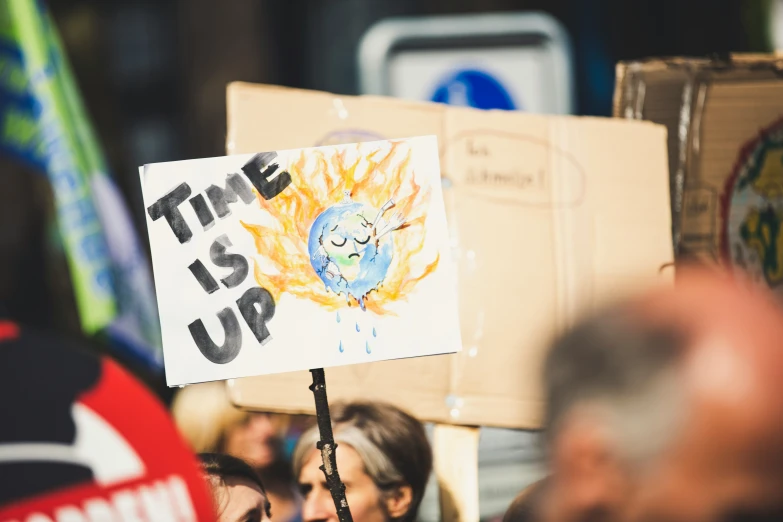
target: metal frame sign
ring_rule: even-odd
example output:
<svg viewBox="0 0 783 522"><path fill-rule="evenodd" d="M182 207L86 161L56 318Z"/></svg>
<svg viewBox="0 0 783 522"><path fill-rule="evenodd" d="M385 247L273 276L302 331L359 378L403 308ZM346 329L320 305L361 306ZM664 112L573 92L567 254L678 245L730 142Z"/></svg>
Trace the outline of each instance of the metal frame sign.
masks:
<svg viewBox="0 0 783 522"><path fill-rule="evenodd" d="M574 95L570 41L566 30L551 16L540 12L387 19L371 27L362 39L358 56L361 90L365 94L388 95L406 99L438 102L484 109L520 110L548 114L571 114L574 108Z"/></svg>

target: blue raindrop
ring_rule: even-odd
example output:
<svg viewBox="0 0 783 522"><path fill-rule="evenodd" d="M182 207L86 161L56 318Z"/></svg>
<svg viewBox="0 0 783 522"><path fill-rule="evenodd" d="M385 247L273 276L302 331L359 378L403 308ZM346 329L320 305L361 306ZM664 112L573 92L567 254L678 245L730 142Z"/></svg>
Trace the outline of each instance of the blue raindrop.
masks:
<svg viewBox="0 0 783 522"><path fill-rule="evenodd" d="M342 353L344 352L344 349L342 341L340 341L339 346L339 352Z"/></svg>
<svg viewBox="0 0 783 522"><path fill-rule="evenodd" d="M373 327L372 332L373 337L377 337L377 334L376 329L377 328Z"/></svg>
<svg viewBox="0 0 783 522"><path fill-rule="evenodd" d="M339 311L336 314L336 322L340 324L341 318Z"/></svg>
<svg viewBox="0 0 783 522"><path fill-rule="evenodd" d="M369 354L371 353L371 349L368 341L366 341L366 353Z"/></svg>
<svg viewBox="0 0 783 522"><path fill-rule="evenodd" d="M358 324L358 321L356 324L356 332L360 332L360 328Z"/></svg>

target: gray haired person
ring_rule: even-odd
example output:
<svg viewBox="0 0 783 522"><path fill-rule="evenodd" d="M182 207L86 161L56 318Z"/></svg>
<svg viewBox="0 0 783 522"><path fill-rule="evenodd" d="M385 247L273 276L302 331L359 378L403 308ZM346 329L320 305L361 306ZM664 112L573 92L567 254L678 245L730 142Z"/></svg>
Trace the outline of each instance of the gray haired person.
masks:
<svg viewBox="0 0 783 522"><path fill-rule="evenodd" d="M432 454L423 426L414 417L391 405L378 402L336 403L330 406L335 440L338 445L336 457L340 476L346 486L346 495L354 522L386 522L395 521L412 522L416 517L432 467ZM302 435L294 452L293 466L304 500L302 517L305 522L325 521L334 522L337 518L333 502L320 467L322 463L320 452L315 448L320 435L316 426Z"/></svg>
<svg viewBox="0 0 783 522"><path fill-rule="evenodd" d="M758 522L783 520L783 312L771 294L746 282L718 274L679 269L677 287L658 290L609 309L586 320L555 342L549 354L544 377L547 402L547 439L551 471L524 518L541 522Z"/></svg>

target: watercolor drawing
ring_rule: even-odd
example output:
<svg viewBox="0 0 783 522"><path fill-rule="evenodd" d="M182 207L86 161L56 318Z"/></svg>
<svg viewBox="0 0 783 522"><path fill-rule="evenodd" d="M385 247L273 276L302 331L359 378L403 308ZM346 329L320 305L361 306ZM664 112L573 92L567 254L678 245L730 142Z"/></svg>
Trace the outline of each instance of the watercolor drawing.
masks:
<svg viewBox="0 0 783 522"><path fill-rule="evenodd" d="M411 165L411 148L404 142L389 141L300 151L283 166L291 175L293 184L276 198L268 201L259 196L258 203L267 218L258 223L242 222L242 226L253 236L257 251L255 278L278 301L284 292L300 299L308 299L331 311L353 306L381 315L394 314L391 305L398 301L404 301L418 283L434 271L439 263L439 253L425 253L425 223L431 190L418 184Z"/></svg>
<svg viewBox="0 0 783 522"><path fill-rule="evenodd" d="M192 383L457 352L461 346L455 266L450 256L451 242L443 198L437 137L424 136L392 141L377 141L147 165L140 171L160 314L167 383L172 386Z"/></svg>
<svg viewBox="0 0 783 522"><path fill-rule="evenodd" d="M313 267L328 289L338 294L344 294L349 302L352 297L358 302L361 308L365 310L364 301L370 292L377 289L385 278L393 257L393 239L388 234L405 226L402 215L396 212L388 222L381 217L394 206L394 200L390 199L380 210L371 209L367 205L352 201L349 191L345 191L345 198L339 204L329 207L316 218L309 235L309 250Z"/></svg>

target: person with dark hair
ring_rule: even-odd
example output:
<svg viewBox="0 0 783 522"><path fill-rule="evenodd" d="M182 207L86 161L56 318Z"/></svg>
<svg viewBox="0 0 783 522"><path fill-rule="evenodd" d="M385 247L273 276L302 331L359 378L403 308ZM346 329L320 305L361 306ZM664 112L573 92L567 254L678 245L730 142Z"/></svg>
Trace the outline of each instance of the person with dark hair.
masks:
<svg viewBox="0 0 783 522"><path fill-rule="evenodd" d="M243 411L232 404L224 382L217 381L187 386L178 392L172 404L172 414L182 434L196 453L211 453L230 454L243 460L256 470L266 486L266 496L275 506L275 522L301 522L300 511L301 502L284 446L284 434L288 428L289 416Z"/></svg>
<svg viewBox="0 0 783 522"><path fill-rule="evenodd" d="M414 417L391 405L377 402L355 402L330 405L335 440L338 444L336 455L340 476L346 487L346 496L354 522L381 522L398 521L410 522L415 521L432 467L432 452L424 428ZM321 469L321 455L316 446L319 436L318 427L313 427L300 438L294 453L294 471L304 497L303 518L305 522L326 521L335 522L337 518L334 504Z"/></svg>
<svg viewBox="0 0 783 522"><path fill-rule="evenodd" d="M198 455L212 491L218 522L268 522L271 518L271 507L263 484L259 475L249 464L238 458L229 455L212 453L202 453Z"/></svg>
<svg viewBox="0 0 783 522"><path fill-rule="evenodd" d="M581 323L554 343L545 365L547 441L551 472L531 507L536 511L526 519L544 522L640 522L645 521L668 522L768 521L783 520L783 312L773 296L747 282L688 269L678 271L678 285L617 305Z"/></svg>

